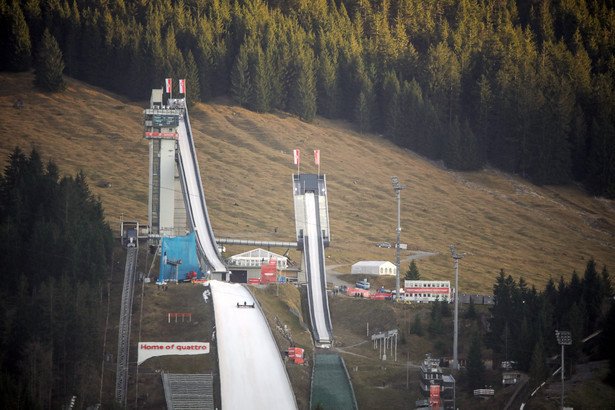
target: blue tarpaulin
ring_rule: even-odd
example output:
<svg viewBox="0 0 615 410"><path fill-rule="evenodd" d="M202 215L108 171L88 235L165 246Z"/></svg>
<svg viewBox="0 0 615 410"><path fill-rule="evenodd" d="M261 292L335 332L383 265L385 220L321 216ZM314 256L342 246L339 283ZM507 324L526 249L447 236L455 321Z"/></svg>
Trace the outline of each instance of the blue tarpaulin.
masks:
<svg viewBox="0 0 615 410"><path fill-rule="evenodd" d="M197 277L202 277L196 252L195 237L195 233L193 232L186 236L178 236L173 238L163 237L161 247L161 255L160 272L158 282L173 280L182 280L186 279L188 273L195 272Z"/></svg>

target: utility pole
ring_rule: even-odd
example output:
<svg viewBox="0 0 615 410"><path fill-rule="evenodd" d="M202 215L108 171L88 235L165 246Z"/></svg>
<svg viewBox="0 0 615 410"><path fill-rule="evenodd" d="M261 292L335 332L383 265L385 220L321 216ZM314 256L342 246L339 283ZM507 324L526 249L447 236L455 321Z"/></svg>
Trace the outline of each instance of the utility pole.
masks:
<svg viewBox="0 0 615 410"><path fill-rule="evenodd" d="M398 301L400 296L400 235L401 231L400 222L400 203L401 199L400 194L401 190L405 189L405 185L400 184L397 176L393 176L391 177L393 189L395 190L397 202L397 227L396 231L397 235L396 246L396 289L395 300Z"/></svg>
<svg viewBox="0 0 615 410"><path fill-rule="evenodd" d="M458 303L459 297L458 274L458 261L463 258L463 254L458 254L455 250L454 245L450 245L451 253L454 260L455 268L455 289L454 312L454 330L453 363L453 369L457 370L459 369L458 356Z"/></svg>

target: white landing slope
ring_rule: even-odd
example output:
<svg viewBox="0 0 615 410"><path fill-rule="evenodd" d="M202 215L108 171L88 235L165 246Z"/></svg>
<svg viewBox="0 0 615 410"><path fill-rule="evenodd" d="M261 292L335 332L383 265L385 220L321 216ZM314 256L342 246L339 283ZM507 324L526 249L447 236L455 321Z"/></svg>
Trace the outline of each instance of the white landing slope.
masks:
<svg viewBox="0 0 615 410"><path fill-rule="evenodd" d="M250 292L243 285L211 280L210 285L214 305L221 390L221 407L225 410L263 409L272 410L280 410L297 409L295 398L282 358L264 315L257 304L254 308L238 308L237 304L253 304L254 300Z"/></svg>

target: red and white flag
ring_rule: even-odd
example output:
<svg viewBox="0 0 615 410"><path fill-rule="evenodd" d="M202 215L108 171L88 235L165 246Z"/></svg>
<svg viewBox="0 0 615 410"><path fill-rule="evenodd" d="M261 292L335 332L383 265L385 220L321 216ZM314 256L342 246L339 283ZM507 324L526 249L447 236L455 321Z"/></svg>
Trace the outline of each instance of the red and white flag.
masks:
<svg viewBox="0 0 615 410"><path fill-rule="evenodd" d="M179 92L180 94L184 94L186 93L185 84L185 79L180 79L179 82Z"/></svg>
<svg viewBox="0 0 615 410"><path fill-rule="evenodd" d="M172 90L172 79L170 78L166 78L165 81L165 89L166 93L170 94Z"/></svg>
<svg viewBox="0 0 615 410"><path fill-rule="evenodd" d="M300 151L299 149L295 149L294 152L294 164L297 165L299 164L300 160Z"/></svg>
<svg viewBox="0 0 615 410"><path fill-rule="evenodd" d="M320 150L314 150L315 165L320 165Z"/></svg>

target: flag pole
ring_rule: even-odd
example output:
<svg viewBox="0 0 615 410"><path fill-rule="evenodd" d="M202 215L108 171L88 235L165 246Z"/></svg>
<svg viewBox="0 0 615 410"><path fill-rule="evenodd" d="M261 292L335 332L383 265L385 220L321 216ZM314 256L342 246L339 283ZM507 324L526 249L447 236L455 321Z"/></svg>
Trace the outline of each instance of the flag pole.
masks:
<svg viewBox="0 0 615 410"><path fill-rule="evenodd" d="M300 173L300 150L298 149L294 149L293 152L294 161L297 166L297 175L301 174Z"/></svg>

